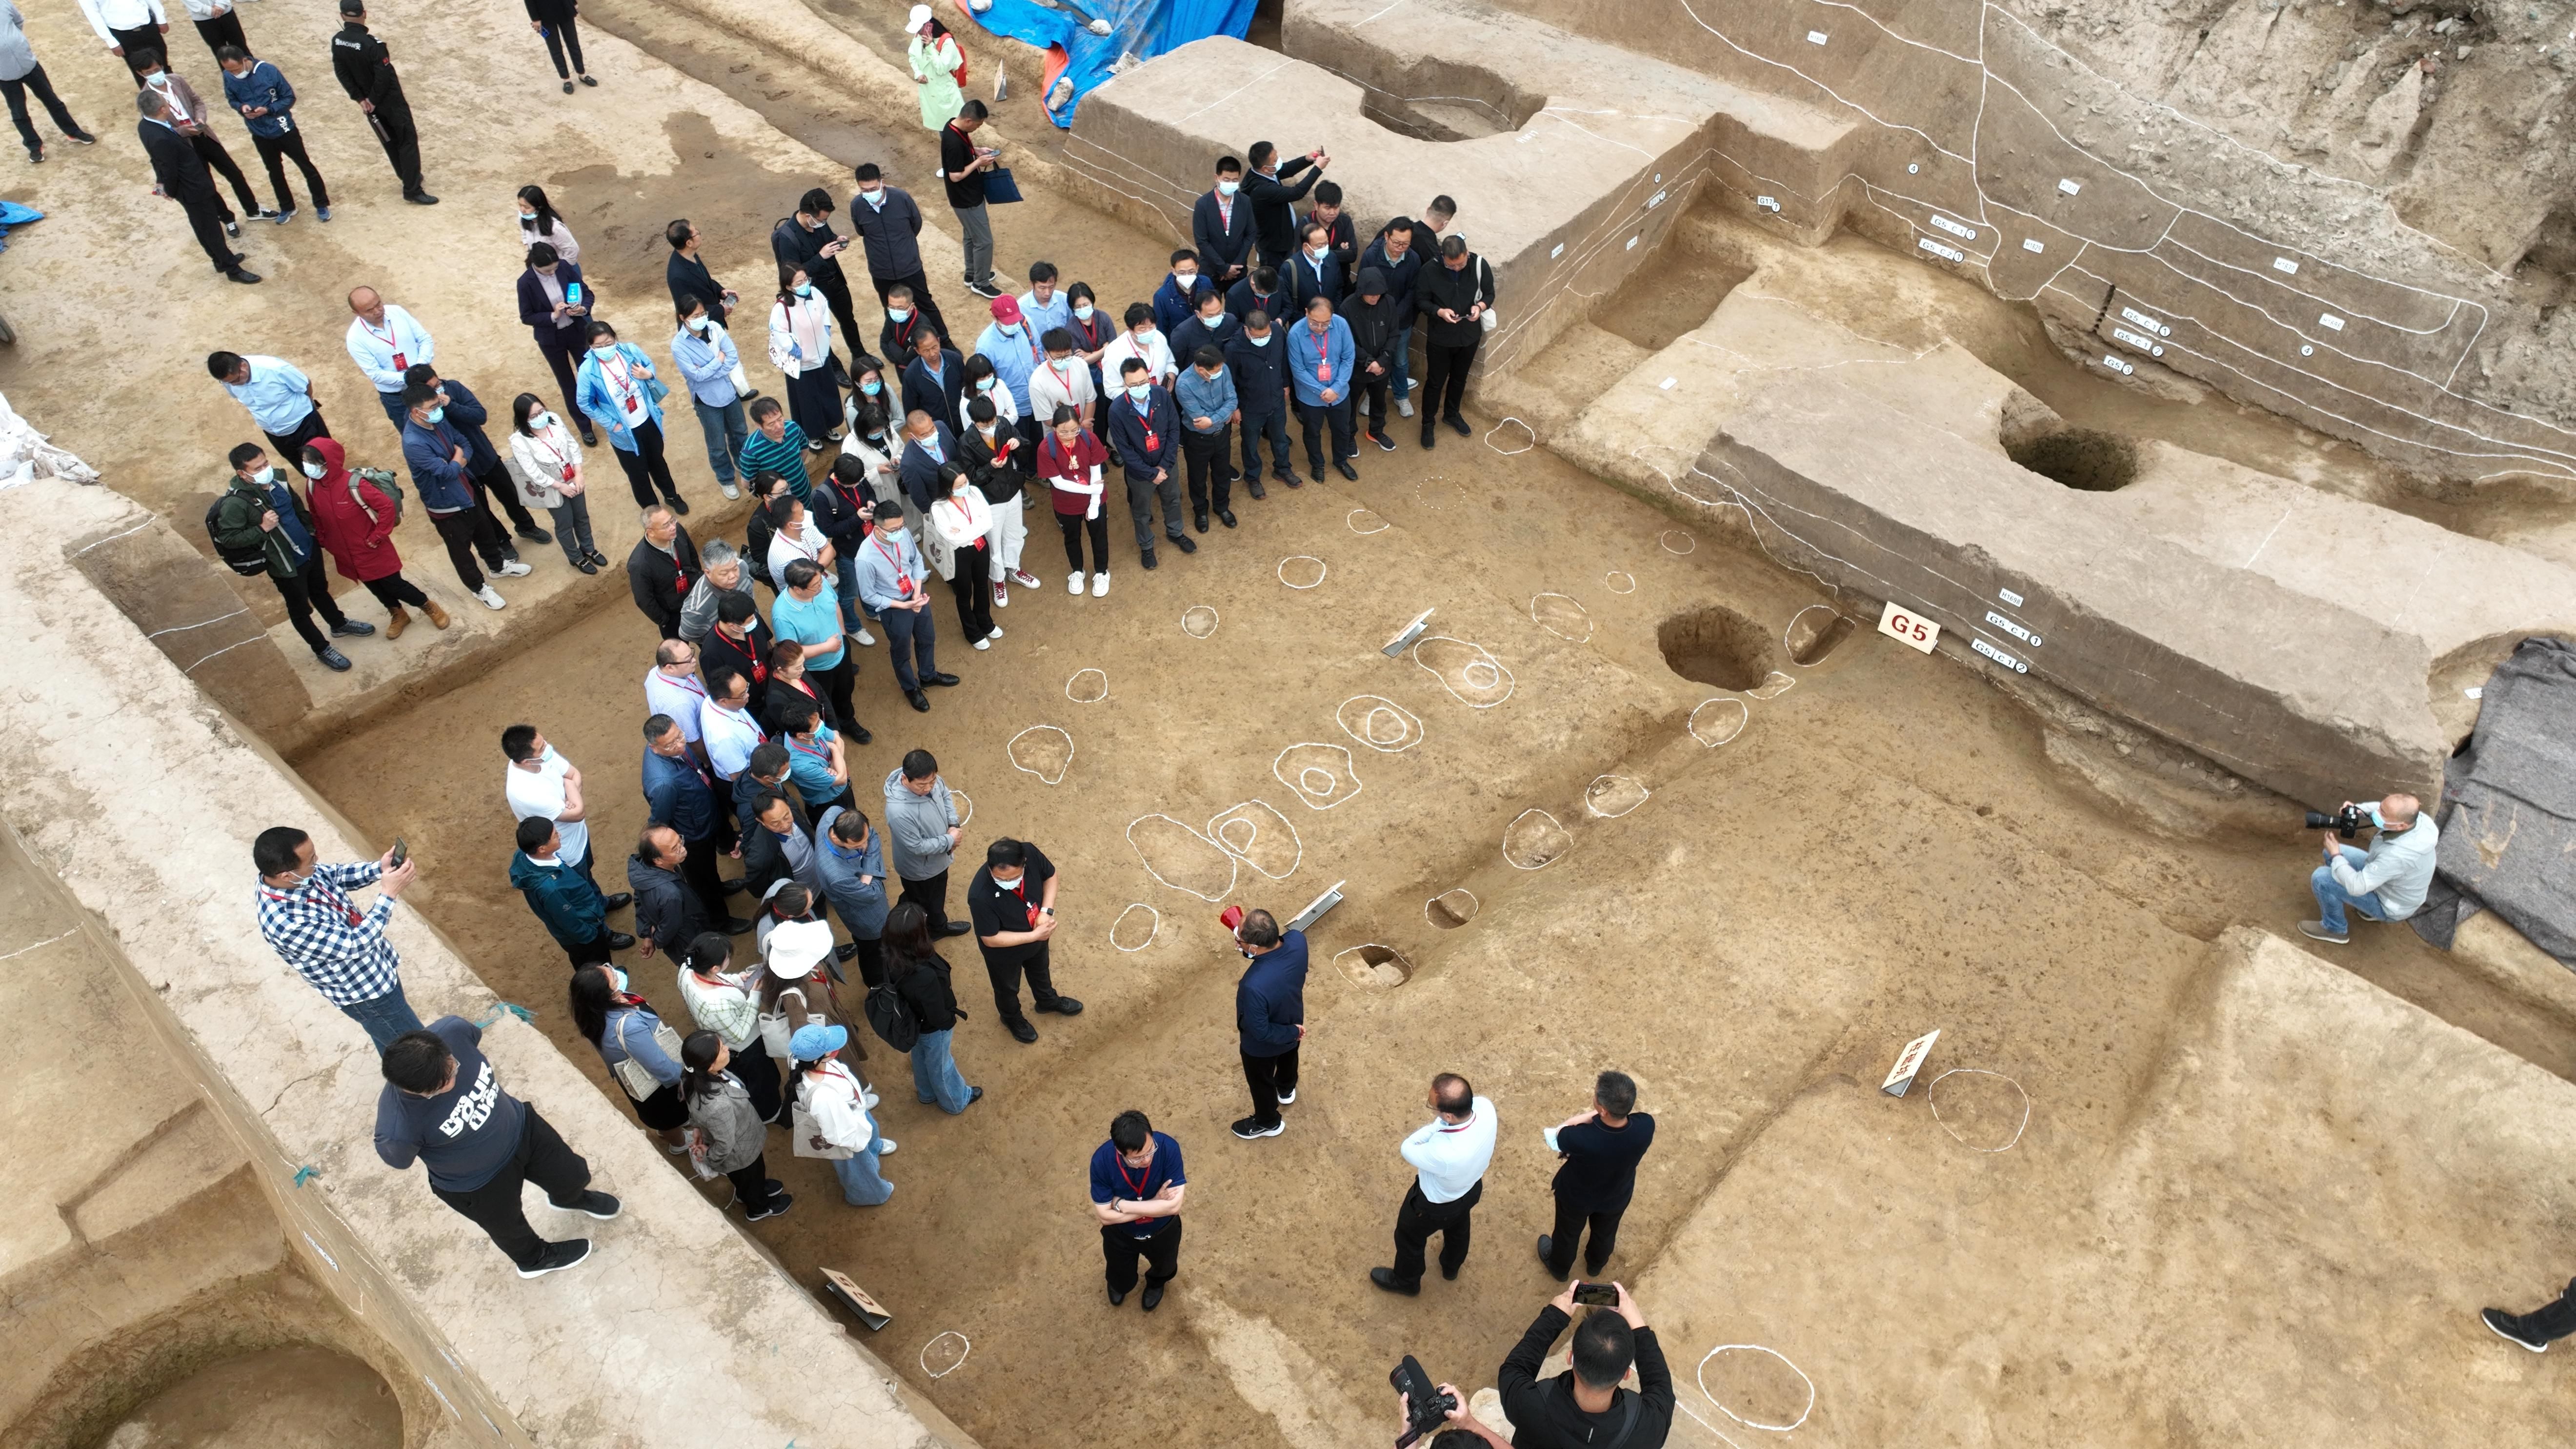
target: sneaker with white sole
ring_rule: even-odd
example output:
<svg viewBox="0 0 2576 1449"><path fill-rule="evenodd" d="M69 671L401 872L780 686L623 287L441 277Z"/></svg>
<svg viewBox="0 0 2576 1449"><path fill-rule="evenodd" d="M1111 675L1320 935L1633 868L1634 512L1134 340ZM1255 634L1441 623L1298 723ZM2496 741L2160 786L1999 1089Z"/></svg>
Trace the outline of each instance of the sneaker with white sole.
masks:
<svg viewBox="0 0 2576 1449"><path fill-rule="evenodd" d="M881 1156L894 1154L899 1147L895 1140L879 1136L873 1148L875 1154Z"/></svg>
<svg viewBox="0 0 2576 1449"><path fill-rule="evenodd" d="M1297 1095L1294 1088L1289 1088L1278 1091L1276 1099L1281 1106L1294 1104Z"/></svg>
<svg viewBox="0 0 2576 1449"><path fill-rule="evenodd" d="M518 1268L518 1275L524 1279L531 1279L576 1266L590 1257L591 1243L586 1238L547 1243L535 1265Z"/></svg>
<svg viewBox="0 0 2576 1449"><path fill-rule="evenodd" d="M2350 938L2348 931L2328 931L2321 919L2299 922L2299 929L2305 937L2329 944L2347 944Z"/></svg>
<svg viewBox="0 0 2576 1449"><path fill-rule="evenodd" d="M509 559L493 570L496 575L510 577L524 576L532 573L532 566L518 559Z"/></svg>
<svg viewBox="0 0 2576 1449"><path fill-rule="evenodd" d="M725 482L719 484L721 496L729 500L737 499L741 496L739 489L735 483Z"/></svg>
<svg viewBox="0 0 2576 1449"><path fill-rule="evenodd" d="M2488 1308L2481 1311L2481 1321L2499 1336L2534 1353L2546 1352L2549 1342L2546 1338L2534 1339L2524 1327L2520 1317L2495 1308Z"/></svg>
<svg viewBox="0 0 2576 1449"><path fill-rule="evenodd" d="M1093 575L1090 590L1092 597L1104 597L1109 591L1111 575L1106 570Z"/></svg>
<svg viewBox="0 0 2576 1449"><path fill-rule="evenodd" d="M878 641L872 634L862 627L852 637L856 643L862 646L875 646Z"/></svg>
<svg viewBox="0 0 2576 1449"><path fill-rule="evenodd" d="M1041 582L1037 577L1029 573L1024 569L1013 569L1011 573L1012 581L1027 589L1035 590L1042 587Z"/></svg>
<svg viewBox="0 0 2576 1449"><path fill-rule="evenodd" d="M986 638L991 639L999 639L1004 637L1004 631L998 626L993 626L989 628Z"/></svg>
<svg viewBox="0 0 2576 1449"><path fill-rule="evenodd" d="M994 608L1004 608L1008 606L1009 597L1007 581L994 581L992 588L993 595L992 604Z"/></svg>
<svg viewBox="0 0 2576 1449"><path fill-rule="evenodd" d="M1244 1141L1280 1135L1284 1132L1284 1120L1265 1126L1256 1118L1249 1117L1235 1121L1231 1127L1232 1134Z"/></svg>
<svg viewBox="0 0 2576 1449"><path fill-rule="evenodd" d="M989 651L990 647L989 638L973 640L972 647L975 651Z"/></svg>
<svg viewBox="0 0 2576 1449"><path fill-rule="evenodd" d="M1415 412L1409 398L1399 398L1395 404L1399 415L1405 418L1411 418L1415 416Z"/></svg>
<svg viewBox="0 0 2576 1449"><path fill-rule="evenodd" d="M499 610L505 607L506 601L488 583L473 596L490 609Z"/></svg>
<svg viewBox="0 0 2576 1449"><path fill-rule="evenodd" d="M1083 571L1077 570L1069 574L1067 584L1069 594L1080 596L1084 591L1086 576Z"/></svg>
<svg viewBox="0 0 2576 1449"><path fill-rule="evenodd" d="M880 1100L879 1095L872 1087L862 1087L861 1094L863 1107L872 1110L878 1105Z"/></svg>

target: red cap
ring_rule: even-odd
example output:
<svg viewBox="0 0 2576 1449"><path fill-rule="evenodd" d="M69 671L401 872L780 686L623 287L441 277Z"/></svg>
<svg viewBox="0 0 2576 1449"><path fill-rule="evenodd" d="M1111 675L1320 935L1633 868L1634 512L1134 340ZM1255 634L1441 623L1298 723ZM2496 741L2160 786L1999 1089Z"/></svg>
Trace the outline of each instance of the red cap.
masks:
<svg viewBox="0 0 2576 1449"><path fill-rule="evenodd" d="M994 299L991 304L991 314L996 320L1005 324L1016 325L1022 321L1022 316L1016 301L1008 296L1002 296Z"/></svg>

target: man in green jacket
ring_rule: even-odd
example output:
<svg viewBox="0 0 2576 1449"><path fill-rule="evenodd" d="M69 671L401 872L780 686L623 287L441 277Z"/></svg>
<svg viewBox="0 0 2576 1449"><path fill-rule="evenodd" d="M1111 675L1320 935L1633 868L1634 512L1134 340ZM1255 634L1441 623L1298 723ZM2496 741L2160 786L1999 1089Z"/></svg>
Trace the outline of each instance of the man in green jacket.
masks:
<svg viewBox="0 0 2576 1449"><path fill-rule="evenodd" d="M516 833L517 850L510 865L509 882L521 891L536 916L567 953L573 968L611 962L613 951L635 946L635 937L606 928L606 903L600 891L587 877L559 858L560 838L554 822L538 815L519 820Z"/></svg>
<svg viewBox="0 0 2576 1449"><path fill-rule="evenodd" d="M265 572L285 601L293 627L327 668L345 673L352 666L316 626L312 614L320 612L332 637L360 637L374 634L374 625L346 618L333 599L308 507L257 445L244 443L228 454L233 471L209 518L209 532L227 564L239 573Z"/></svg>

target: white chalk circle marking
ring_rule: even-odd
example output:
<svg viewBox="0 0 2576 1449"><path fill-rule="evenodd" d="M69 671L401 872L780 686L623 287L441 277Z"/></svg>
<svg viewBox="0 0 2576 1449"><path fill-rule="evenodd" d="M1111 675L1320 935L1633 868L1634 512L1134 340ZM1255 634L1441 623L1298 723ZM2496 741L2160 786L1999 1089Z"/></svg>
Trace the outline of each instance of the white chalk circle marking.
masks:
<svg viewBox="0 0 2576 1449"><path fill-rule="evenodd" d="M1530 451L1537 446L1538 438L1533 427L1515 416L1507 416L1496 423L1483 437L1486 445L1504 456L1511 456ZM1517 448L1504 448L1494 442L1495 437L1507 424L1518 428L1521 433L1527 436L1528 441Z"/></svg>
<svg viewBox="0 0 2576 1449"><path fill-rule="evenodd" d="M1254 798L1220 812L1209 820L1207 835L1228 852L1269 879L1283 879L1295 873L1302 861L1302 843L1291 821L1267 801ZM1282 856L1277 837L1286 836L1286 855Z"/></svg>
<svg viewBox="0 0 2576 1449"><path fill-rule="evenodd" d="M952 1330L943 1332L925 1344L920 1356L921 1367L930 1378L937 1379L962 1367L971 1349L971 1343L964 1334ZM956 1341L955 1348L941 1351L940 1358L945 1367L932 1368L932 1351L951 1338Z"/></svg>
<svg viewBox="0 0 2576 1449"><path fill-rule="evenodd" d="M1417 665L1432 673L1454 697L1473 708L1484 709L1496 706L1510 698L1515 684L1512 675L1483 646L1448 636L1427 636L1415 644L1411 655Z"/></svg>
<svg viewBox="0 0 2576 1449"><path fill-rule="evenodd" d="M1463 887L1454 887L1424 901L1424 911L1427 922L1438 928L1451 929L1467 923L1480 910L1481 902L1473 892ZM1464 897L1463 908L1450 902L1456 897ZM1449 919L1444 923L1440 914L1445 914Z"/></svg>
<svg viewBox="0 0 2576 1449"><path fill-rule="evenodd" d="M1571 642L1587 642L1595 630L1587 610L1578 600L1560 593L1543 592L1533 596L1529 606L1530 615L1535 625Z"/></svg>
<svg viewBox="0 0 2576 1449"><path fill-rule="evenodd" d="M1209 605L1194 605L1184 611L1180 619L1180 625L1184 633L1193 638L1202 639L1212 636L1217 629L1220 621L1219 611Z"/></svg>
<svg viewBox="0 0 2576 1449"><path fill-rule="evenodd" d="M1350 752L1343 746L1319 742L1300 742L1283 749L1274 760L1273 774L1312 809L1328 810L1355 797L1363 788Z"/></svg>
<svg viewBox="0 0 2576 1449"><path fill-rule="evenodd" d="M1632 777L1614 774L1601 774L1587 785L1585 792L1586 809L1599 818L1617 818L1634 811L1650 798L1651 792L1642 782Z"/></svg>
<svg viewBox="0 0 2576 1449"><path fill-rule="evenodd" d="M1687 555L1694 551L1696 544L1695 536L1684 530L1665 530L1659 536L1659 542L1666 551L1678 555Z"/></svg>
<svg viewBox="0 0 2576 1449"><path fill-rule="evenodd" d="M1833 616L1838 613L1831 605L1811 604L1798 611L1784 627L1782 638L1783 651L1791 655L1793 662L1796 662L1797 648L1792 642L1800 623L1808 614L1820 611Z"/></svg>
<svg viewBox="0 0 2576 1449"><path fill-rule="evenodd" d="M952 803L959 813L959 822L960 829L970 823L974 812L974 803L969 793L951 788L950 794Z"/></svg>
<svg viewBox="0 0 2576 1449"><path fill-rule="evenodd" d="M1159 931L1159 911L1150 905L1142 902L1128 905L1113 922L1109 932L1110 944L1123 953L1133 953L1145 949L1151 945ZM1129 918L1138 911L1146 912L1148 929L1146 938L1131 946L1121 939L1121 932L1127 929Z"/></svg>
<svg viewBox="0 0 2576 1449"><path fill-rule="evenodd" d="M1933 1116L1953 1137L1972 1150L1987 1153L1998 1153L2010 1150L2017 1143L2027 1126L2032 1105L2027 1091L2014 1079L2001 1073L1971 1068L1954 1068L1937 1075L1926 1089ZM1946 1120L1941 1117L1938 1104L1937 1090L1941 1082L1952 1076L1963 1074L1994 1077L2013 1087L2022 1099L2022 1112L2010 1138L1999 1147L1983 1147L1971 1142Z"/></svg>
<svg viewBox="0 0 2576 1449"><path fill-rule="evenodd" d="M1500 666L1489 661L1472 661L1461 668L1461 677L1464 682L1476 689L1490 689L1500 682Z"/></svg>
<svg viewBox="0 0 2576 1449"><path fill-rule="evenodd" d="M1073 739L1067 731L1055 726L1042 724L1028 727L1012 737L1006 745L1006 753L1015 769L1034 775L1050 786L1060 783L1064 777L1075 751ZM1030 742L1025 748L1021 743L1025 740Z"/></svg>
<svg viewBox="0 0 2576 1449"><path fill-rule="evenodd" d="M1816 1399L1816 1392L1811 1379L1784 1355L1765 1346L1748 1344L1723 1344L1712 1348L1699 1363L1695 1375L1703 1394L1714 1407L1744 1427L1773 1432L1788 1432L1802 1426L1812 1412ZM1709 1390L1705 1382L1705 1370L1710 1359L1727 1352L1746 1352L1767 1354L1796 1374L1807 1390L1807 1403L1794 1420L1785 1424L1768 1423L1746 1418L1730 1409Z"/></svg>
<svg viewBox="0 0 2576 1449"><path fill-rule="evenodd" d="M1281 582L1292 589L1306 590L1318 587L1324 580L1328 572L1328 567L1322 559L1312 556L1299 555L1282 558L1276 571ZM1291 576L1291 565L1312 564L1312 578L1305 582L1299 582ZM1303 577L1306 571L1301 567L1295 571L1299 577Z"/></svg>
<svg viewBox="0 0 2576 1449"><path fill-rule="evenodd" d="M1389 530L1393 524L1382 516L1367 508L1353 508L1346 516L1346 524L1353 532L1362 536L1368 536Z"/></svg>
<svg viewBox="0 0 2576 1449"><path fill-rule="evenodd" d="M1637 585L1633 575L1623 571L1612 570L1605 575L1604 585L1613 593L1624 595L1635 593Z"/></svg>
<svg viewBox="0 0 2576 1449"><path fill-rule="evenodd" d="M1352 738L1379 752L1397 753L1419 744L1426 735L1420 718L1393 701L1380 696L1362 694L1345 701L1336 710L1336 721Z"/></svg>
<svg viewBox="0 0 2576 1449"><path fill-rule="evenodd" d="M1763 682L1745 693L1751 698L1757 700L1767 700L1777 697L1795 686L1796 679L1782 671L1772 670L1767 673Z"/></svg>
<svg viewBox="0 0 2576 1449"><path fill-rule="evenodd" d="M1749 722L1749 707L1743 700L1730 697L1717 697L1705 701L1694 710L1688 721L1688 729L1691 735L1705 746L1713 748L1730 742L1740 734ZM1703 724L1703 715L1709 718Z"/></svg>
<svg viewBox="0 0 2576 1449"><path fill-rule="evenodd" d="M1212 903L1223 900L1232 890L1239 875L1240 861L1234 854L1183 822L1158 812L1136 818L1127 829L1127 838L1147 872L1160 884ZM1208 847L1215 857L1226 862L1226 882L1212 893L1168 878L1157 869L1145 846L1137 842L1137 829L1155 822L1161 823L1155 828L1169 827Z"/></svg>
<svg viewBox="0 0 2576 1449"><path fill-rule="evenodd" d="M1065 692L1068 699L1079 704L1098 703L1109 697L1109 685L1105 672L1096 668L1085 668L1078 671L1068 679Z"/></svg>
<svg viewBox="0 0 2576 1449"><path fill-rule="evenodd" d="M1515 818L1505 829L1502 842L1502 857L1518 870L1537 870L1551 864L1569 851L1573 842L1569 831L1546 810L1533 806Z"/></svg>

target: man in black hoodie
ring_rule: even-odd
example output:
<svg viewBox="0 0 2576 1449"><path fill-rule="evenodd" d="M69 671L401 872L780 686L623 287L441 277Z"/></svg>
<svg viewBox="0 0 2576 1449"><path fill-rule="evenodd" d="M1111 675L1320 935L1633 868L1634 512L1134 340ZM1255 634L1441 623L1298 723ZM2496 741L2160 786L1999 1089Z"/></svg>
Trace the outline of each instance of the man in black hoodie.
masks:
<svg viewBox="0 0 2576 1449"><path fill-rule="evenodd" d="M1383 450L1394 451L1395 445L1385 432L1390 383L1399 365L1400 349L1407 334L1403 325L1411 319L1404 302L1391 292L1382 273L1374 269L1362 269L1355 291L1346 303L1341 314L1352 333L1355 345L1354 386L1364 399L1368 437Z"/></svg>

